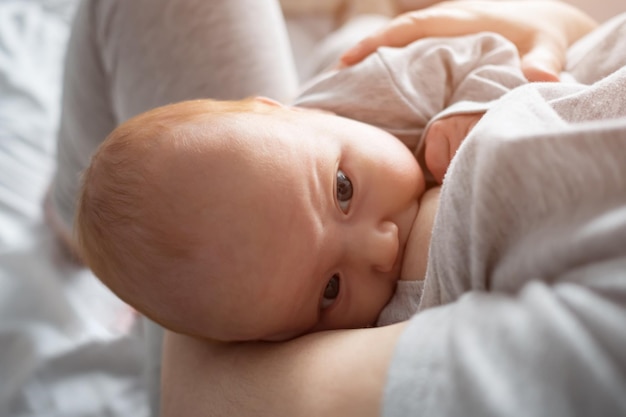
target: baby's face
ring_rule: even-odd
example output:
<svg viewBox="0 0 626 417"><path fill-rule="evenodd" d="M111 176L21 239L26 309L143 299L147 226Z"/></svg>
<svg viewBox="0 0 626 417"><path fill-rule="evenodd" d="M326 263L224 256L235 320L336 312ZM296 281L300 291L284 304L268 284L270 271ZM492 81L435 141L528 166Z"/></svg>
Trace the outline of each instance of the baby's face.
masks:
<svg viewBox="0 0 626 417"><path fill-rule="evenodd" d="M185 299L186 319L196 321L200 330L206 324L207 336L224 340L283 340L308 332L328 329L364 327L374 324L379 313L393 294L400 272L406 243L418 209L418 199L424 191L424 177L411 152L396 138L377 128L328 114L286 108L272 116L253 114L236 117L229 128L238 139L231 156L207 163L213 164L201 181L191 181L198 216L192 224L208 238L196 255L199 271L211 271L219 279L205 279L200 272ZM217 196L225 202L215 208Z"/></svg>

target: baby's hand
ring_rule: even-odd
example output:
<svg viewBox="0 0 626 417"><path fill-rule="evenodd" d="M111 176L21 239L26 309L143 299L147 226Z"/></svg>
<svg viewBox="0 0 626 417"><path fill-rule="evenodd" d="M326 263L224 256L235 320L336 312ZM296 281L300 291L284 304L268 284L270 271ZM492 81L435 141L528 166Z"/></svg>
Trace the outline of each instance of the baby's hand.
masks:
<svg viewBox="0 0 626 417"><path fill-rule="evenodd" d="M450 162L458 149L461 143L474 126L481 118L483 113L476 113L474 114L463 114L450 116L433 122L426 133L425 142L425 161L427 167L433 175L436 181L441 184Z"/></svg>

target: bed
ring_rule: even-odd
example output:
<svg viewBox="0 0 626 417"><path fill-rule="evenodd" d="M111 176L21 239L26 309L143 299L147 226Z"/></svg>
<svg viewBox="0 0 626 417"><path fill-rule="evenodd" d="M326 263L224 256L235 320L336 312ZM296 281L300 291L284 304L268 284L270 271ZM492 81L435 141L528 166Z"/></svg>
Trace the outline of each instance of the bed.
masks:
<svg viewBox="0 0 626 417"><path fill-rule="evenodd" d="M51 173L54 168L55 138L59 115L60 84L63 56L71 19L77 0L5 0L0 3L0 415L8 417L29 416L150 416L149 388L145 383L143 361L145 354L147 326L130 309L113 295L87 270L79 266L62 247L45 223L42 204ZM601 20L623 7L620 0L607 0L607 8L593 8ZM300 42L311 42L310 33L291 26L292 37ZM311 70L302 66L302 72Z"/></svg>
<svg viewBox="0 0 626 417"><path fill-rule="evenodd" d="M148 416L146 394L141 377L142 333L140 322L132 320L129 310L86 270L78 266L64 251L43 221L42 201L54 165L55 135L59 113L60 82L63 57L75 0L48 1L4 1L0 3L0 416L48 415L53 416Z"/></svg>

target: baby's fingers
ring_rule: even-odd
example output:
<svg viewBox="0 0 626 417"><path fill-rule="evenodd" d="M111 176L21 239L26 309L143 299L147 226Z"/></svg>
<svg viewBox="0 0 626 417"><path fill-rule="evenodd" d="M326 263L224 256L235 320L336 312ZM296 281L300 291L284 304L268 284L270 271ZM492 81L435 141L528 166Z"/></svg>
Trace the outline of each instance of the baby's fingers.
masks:
<svg viewBox="0 0 626 417"><path fill-rule="evenodd" d="M425 162L427 167L437 182L441 184L451 162L462 142L480 119L483 113L476 113L474 114L467 114L455 115L442 119L436 120L429 128L424 139L425 153Z"/></svg>
<svg viewBox="0 0 626 417"><path fill-rule="evenodd" d="M425 138L425 158L426 166L433 176L437 183L441 184L445 175L451 159L451 145L449 133L449 128L445 122L440 120L433 123L429 129Z"/></svg>

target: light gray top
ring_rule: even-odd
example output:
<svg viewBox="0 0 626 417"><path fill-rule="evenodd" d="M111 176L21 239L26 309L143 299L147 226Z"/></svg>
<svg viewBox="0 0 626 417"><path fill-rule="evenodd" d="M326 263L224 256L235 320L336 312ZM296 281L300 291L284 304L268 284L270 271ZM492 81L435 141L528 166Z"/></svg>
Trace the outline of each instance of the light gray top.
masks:
<svg viewBox="0 0 626 417"><path fill-rule="evenodd" d="M605 64L613 62L618 71L590 86L571 84L536 84L523 86L506 95L489 110L462 145L451 166L443 188L431 244L429 266L418 313L400 339L390 370L383 408L383 416L425 415L430 416L626 416L626 211L626 67L624 25L616 26L622 45L614 41L584 48L586 59L569 61L587 67L569 67L575 79L599 69L598 80L611 70Z"/></svg>
<svg viewBox="0 0 626 417"><path fill-rule="evenodd" d="M383 416L616 416L626 415L626 214L626 54L626 14L611 21L570 49L566 79L578 83L526 84L486 105L490 109L470 134L453 160L443 187L430 250L429 265L419 309L399 341L390 368L382 412ZM350 99L346 92L338 93L340 114L352 117L347 108L367 106L356 113L374 118L374 123L394 133L417 133L443 110L426 104L434 96L416 88L415 71L395 67L388 75L386 91L380 78L364 84ZM370 61L373 68L388 63L381 52ZM419 141L404 136L405 143L417 149ZM450 92L440 78L431 85ZM444 46L435 54L449 54ZM454 106L454 99L443 101Z"/></svg>

